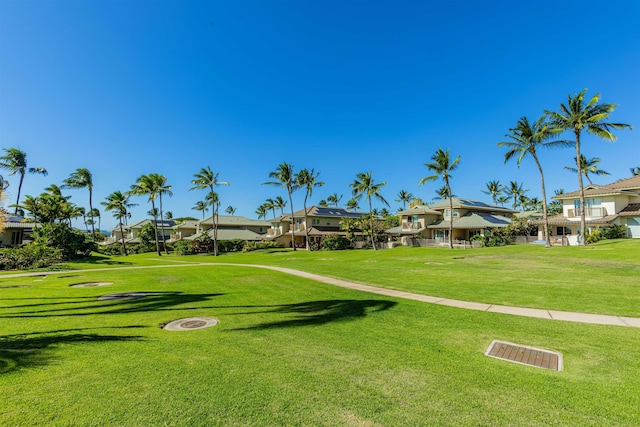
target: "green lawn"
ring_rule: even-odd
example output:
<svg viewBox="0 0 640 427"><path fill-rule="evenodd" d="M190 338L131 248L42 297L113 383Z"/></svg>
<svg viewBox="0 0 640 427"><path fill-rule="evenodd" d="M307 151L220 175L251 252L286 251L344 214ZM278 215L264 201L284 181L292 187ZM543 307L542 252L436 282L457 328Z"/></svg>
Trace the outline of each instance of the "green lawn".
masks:
<svg viewBox="0 0 640 427"><path fill-rule="evenodd" d="M192 426L219 425L397 426L434 425L635 425L640 417L640 328L577 324L473 311L378 296L322 284L271 271L240 267L184 264L217 261L208 256L162 257L148 255L96 259L92 267L165 264L173 267L50 274L46 277L0 278L0 388L3 398L0 425L15 426L54 425ZM594 293L600 276L609 270L613 278L598 291L609 301L590 301L589 295L581 296L580 285L566 279L565 292L596 312L638 313L637 243L625 242L581 248L514 247L463 251L398 248L392 250L307 253L278 252L222 256L218 261L275 264L425 293L452 292L457 298L475 300L502 298L513 302L529 300L553 287L540 280L538 292L531 290L534 278L555 267L589 280L584 293ZM494 338L562 352L565 370L554 372L487 358L483 353ZM158 328L161 323L186 316L214 316L221 322L216 328L172 333ZM150 292L148 297L127 301L97 301L97 295L126 291ZM542 295L539 304L554 303L566 310L576 304L556 295ZM97 288L69 288L72 283L109 280L114 285ZM404 264L414 273L402 273L398 283L390 279ZM490 272L502 282L488 290ZM636 306L617 295L626 291ZM474 278L481 283L464 292ZM87 268L88 264L69 264L71 268ZM438 277L437 285L422 282Z"/></svg>

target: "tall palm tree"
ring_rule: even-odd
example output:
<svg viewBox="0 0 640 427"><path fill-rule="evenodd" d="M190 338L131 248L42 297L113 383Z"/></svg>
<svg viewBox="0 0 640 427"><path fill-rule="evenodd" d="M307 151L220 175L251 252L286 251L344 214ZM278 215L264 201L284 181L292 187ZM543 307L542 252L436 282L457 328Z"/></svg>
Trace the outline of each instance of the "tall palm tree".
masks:
<svg viewBox="0 0 640 427"><path fill-rule="evenodd" d="M554 127L547 122L544 115L531 125L526 116L520 118L515 127L510 129L510 133L505 135L512 140L497 143L498 147L506 147L507 151L504 158L505 163L512 159L517 159L517 166L520 167L522 159L528 155L533 158L539 171L541 183L543 215L544 224L543 233L543 237L547 249L551 247L549 236L549 229L546 192L544 176L543 171L538 156L538 148L550 148L569 145L572 142L563 140L549 141L552 137L562 132L561 128Z"/></svg>
<svg viewBox="0 0 640 427"><path fill-rule="evenodd" d="M4 148L5 155L0 157L0 168L7 169L9 172L9 176L16 174L20 174L20 178L17 197L15 206L16 206L15 214L17 214L20 200L21 189L23 184L24 177L27 172L31 174L40 174L46 176L48 173L45 168L37 167L27 167L26 153L16 148Z"/></svg>
<svg viewBox="0 0 640 427"><path fill-rule="evenodd" d="M84 168L79 168L72 173L68 178L64 180L64 184L61 188L87 188L89 192L89 208L88 215L91 222L91 228L93 241L95 242L95 233L93 217L92 216L93 212L92 197L93 191L93 187L92 174L88 169Z"/></svg>
<svg viewBox="0 0 640 427"><path fill-rule="evenodd" d="M193 208L191 209L193 210L202 211L202 217L204 221L205 216L205 212L208 211L208 205L206 201L197 201Z"/></svg>
<svg viewBox="0 0 640 427"><path fill-rule="evenodd" d="M163 201L162 196L167 195L172 198L173 194L171 190L172 190L172 186L167 184L167 178L160 174L154 173L150 175L154 182L157 192L159 199L159 209L160 227L162 231L162 239L164 252L168 255L168 250L167 250L163 217Z"/></svg>
<svg viewBox="0 0 640 427"><path fill-rule="evenodd" d="M308 197L311 197L313 192L313 188L324 186L325 182L318 181L319 173L315 173L313 167L311 170L303 169L296 174L294 178L298 187L305 189L305 195L303 203L305 222L305 233L306 249L309 250L311 249L309 241L309 231L307 226L308 222L308 214L306 205ZM336 202L340 202L338 198Z"/></svg>
<svg viewBox="0 0 640 427"><path fill-rule="evenodd" d="M486 194L491 195L493 200L493 204L496 205L498 204L498 198L504 191L504 187L499 180L493 180L486 183L487 190L482 192Z"/></svg>
<svg viewBox="0 0 640 427"><path fill-rule="evenodd" d="M579 164L582 172L587 179L590 185L594 184L589 177L589 174L601 176L607 176L611 173L599 169L597 165L601 160L600 158L596 157L588 159L582 153ZM574 167L569 166L565 166L564 170L565 169L577 173L578 169ZM573 161L576 161L575 157Z"/></svg>
<svg viewBox="0 0 640 427"><path fill-rule="evenodd" d="M232 216L234 216L235 213L237 209L230 205L230 206L227 207L225 211L226 213Z"/></svg>
<svg viewBox="0 0 640 427"><path fill-rule="evenodd" d="M148 201L152 203L152 208L149 212L152 217L153 215L153 225L158 256L162 256L159 243L157 226L158 222L158 210L155 206L155 200L158 196L158 181L152 176L153 174L148 175L142 175L137 179L136 183L132 185L129 194L140 196L148 196Z"/></svg>
<svg viewBox="0 0 640 427"><path fill-rule="evenodd" d="M214 202L214 195L215 191L214 188L221 185L230 186L229 182L219 180L219 172L213 172L209 165L205 168L202 168L198 173L194 174L194 178L190 183L194 186L189 190L200 189L208 189L209 191L207 197L210 202ZM214 256L218 256L217 227L218 221L217 223L216 213L212 205L212 224L214 232Z"/></svg>
<svg viewBox="0 0 640 427"><path fill-rule="evenodd" d="M510 181L509 186L505 187L505 192L508 197L513 199L513 204L512 209L516 210L518 206L518 201L520 197L525 195L528 190L523 188L523 183L519 183L516 181Z"/></svg>
<svg viewBox="0 0 640 427"><path fill-rule="evenodd" d="M296 250L295 242L294 219L294 213L292 199L292 193L298 189L298 187L294 177L294 166L284 162L277 166L276 170L269 173L270 178L274 179L274 181L265 182L266 185L274 185L286 188L289 198L291 213L291 222L292 244L293 250Z"/></svg>
<svg viewBox="0 0 640 427"><path fill-rule="evenodd" d="M93 208L91 214L91 219L94 220L94 218L98 218L98 229L100 232L101 224L101 214L99 209L97 208Z"/></svg>
<svg viewBox="0 0 640 427"><path fill-rule="evenodd" d="M437 195L432 199L435 200L443 200L448 199L452 197L457 197L456 195L452 195L449 193L449 189L444 184L443 186L439 188L435 191Z"/></svg>
<svg viewBox="0 0 640 427"><path fill-rule="evenodd" d="M426 176L419 181L419 185L423 185L425 182L438 179L439 177L443 179L449 195L453 194L450 183L451 176L451 172L456 169L460 161L460 156L457 156L455 159L451 160L448 148L446 151L441 148L440 147L431 158L431 163L426 163L425 165L429 171L433 172L433 175ZM453 249L452 233L453 231L453 222L454 214L452 197L449 197L450 206L449 215L450 219L449 226L449 247Z"/></svg>
<svg viewBox="0 0 640 427"><path fill-rule="evenodd" d="M274 199L268 198L267 198L264 204L264 205L267 210L271 210L275 219L276 216L276 211L275 213L276 206L276 202ZM280 198L283 202L282 198Z"/></svg>
<svg viewBox="0 0 640 427"><path fill-rule="evenodd" d="M583 91L572 96L569 93L567 104L560 104L560 112L545 111L550 117L556 127L573 132L575 136L576 164L577 170L580 171L581 147L581 134L583 130L605 140L614 141L618 138L611 131L617 129L631 128L629 124L613 123L606 121L617 106L617 104L599 103L600 97L598 93L585 103L586 88ZM582 177L583 173L577 172L580 197L581 226L578 245L585 245L585 238L586 226L584 189Z"/></svg>
<svg viewBox="0 0 640 427"><path fill-rule="evenodd" d="M406 210L406 204L410 202L414 197L411 193L405 190L400 190L397 196L399 198L394 201L404 204L402 210Z"/></svg>
<svg viewBox="0 0 640 427"><path fill-rule="evenodd" d="M388 206L389 204L380 193L382 187L386 185L386 182L375 184L372 174L372 171L365 173L357 173L355 181L349 185L352 189L352 196L357 199L359 199L366 195L369 206L369 216L371 236L371 243L374 250L376 250L374 235L373 220L372 197L374 197Z"/></svg>
<svg viewBox="0 0 640 427"><path fill-rule="evenodd" d="M339 207L339 204L343 197L343 195L338 196L337 193L333 193L333 194L327 197L327 201L329 204L333 204L335 207Z"/></svg>
<svg viewBox="0 0 640 427"><path fill-rule="evenodd" d="M109 211L113 211L113 216L119 221L119 225L124 256L128 256L123 229L123 219L126 219L128 215L128 209L137 205L135 204L129 203L129 194L116 191L106 197L106 201L100 203Z"/></svg>

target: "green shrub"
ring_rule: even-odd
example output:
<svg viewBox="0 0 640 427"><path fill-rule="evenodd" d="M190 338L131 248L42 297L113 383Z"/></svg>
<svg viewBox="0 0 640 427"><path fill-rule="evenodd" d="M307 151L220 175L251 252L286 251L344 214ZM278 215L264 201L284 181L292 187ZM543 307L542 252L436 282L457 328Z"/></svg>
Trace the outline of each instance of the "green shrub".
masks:
<svg viewBox="0 0 640 427"><path fill-rule="evenodd" d="M173 250L176 255L191 255L196 253L196 251L194 245L189 241L181 240L173 244Z"/></svg>
<svg viewBox="0 0 640 427"><path fill-rule="evenodd" d="M234 239L231 240L218 241L218 250L221 252L238 252L243 251L245 245L245 241L241 239Z"/></svg>
<svg viewBox="0 0 640 427"><path fill-rule="evenodd" d="M615 225L615 224L610 227L602 231L602 235L603 239L609 239L628 238L628 229L626 225Z"/></svg>
<svg viewBox="0 0 640 427"><path fill-rule="evenodd" d="M36 244L32 244L18 248L4 249L0 250L0 270L19 270L34 269L46 267L59 263L63 261L62 251L58 249Z"/></svg>
<svg viewBox="0 0 640 427"><path fill-rule="evenodd" d="M71 260L89 256L91 252L97 250L96 244L92 242L90 237L84 233L70 229L66 224L42 224L42 226L34 229L34 244L48 247L60 250L63 260Z"/></svg>
<svg viewBox="0 0 640 427"><path fill-rule="evenodd" d="M351 244L350 240L343 236L335 235L329 235L322 240L321 245L321 250L343 250L351 248Z"/></svg>
<svg viewBox="0 0 640 427"><path fill-rule="evenodd" d="M248 252L263 249L282 248L282 245L274 241L247 241L244 245L243 252Z"/></svg>

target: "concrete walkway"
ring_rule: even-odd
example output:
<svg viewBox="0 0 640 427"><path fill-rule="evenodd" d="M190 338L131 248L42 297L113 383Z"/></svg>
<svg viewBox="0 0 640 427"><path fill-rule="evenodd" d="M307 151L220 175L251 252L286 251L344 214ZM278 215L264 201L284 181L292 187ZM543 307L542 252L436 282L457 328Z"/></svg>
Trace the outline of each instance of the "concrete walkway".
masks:
<svg viewBox="0 0 640 427"><path fill-rule="evenodd" d="M378 287L315 274L288 268L263 265L224 263L193 263L187 264L156 266L141 266L121 267L34 273L22 273L6 275L0 275L0 279L63 274L75 274L85 272L136 269L207 266L235 266L266 269L280 272L340 287L382 295L465 309L538 318L582 323L623 326L640 328L640 318L561 311L496 305L443 298Z"/></svg>

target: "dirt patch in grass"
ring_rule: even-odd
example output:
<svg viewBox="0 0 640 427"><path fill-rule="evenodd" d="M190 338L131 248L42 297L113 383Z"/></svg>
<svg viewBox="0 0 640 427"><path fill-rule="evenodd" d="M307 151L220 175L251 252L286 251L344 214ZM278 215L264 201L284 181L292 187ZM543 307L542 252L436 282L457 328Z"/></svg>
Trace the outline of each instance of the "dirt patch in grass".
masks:
<svg viewBox="0 0 640 427"><path fill-rule="evenodd" d="M210 317L192 317L188 318L184 318L175 320L160 324L159 327L165 330L176 331L182 331L202 329L210 327L215 326L219 323L217 319Z"/></svg>

